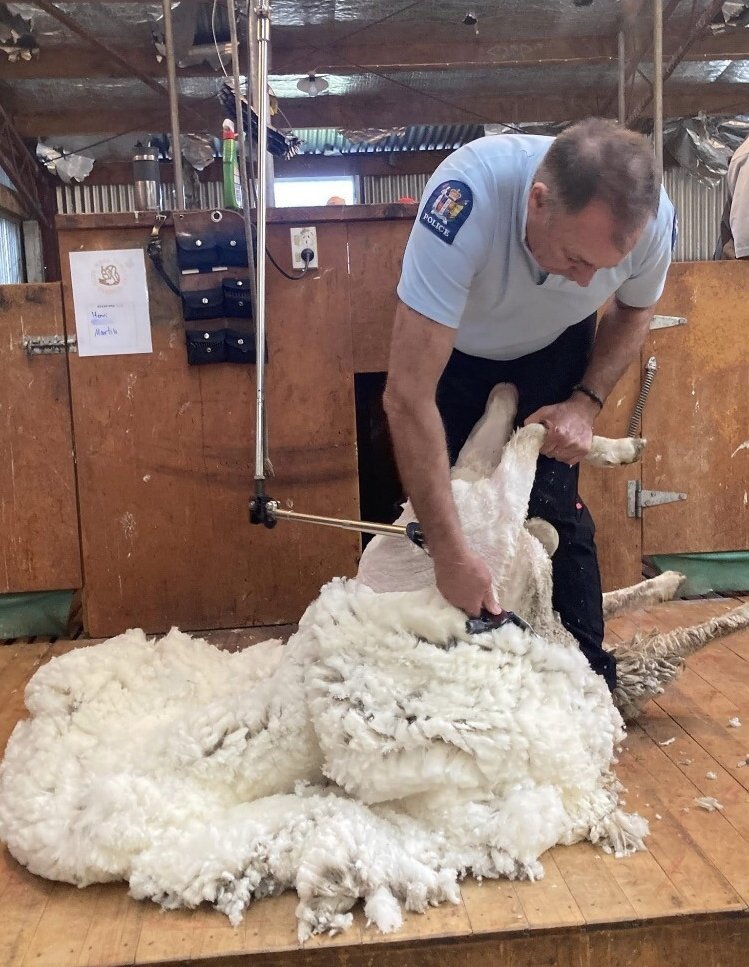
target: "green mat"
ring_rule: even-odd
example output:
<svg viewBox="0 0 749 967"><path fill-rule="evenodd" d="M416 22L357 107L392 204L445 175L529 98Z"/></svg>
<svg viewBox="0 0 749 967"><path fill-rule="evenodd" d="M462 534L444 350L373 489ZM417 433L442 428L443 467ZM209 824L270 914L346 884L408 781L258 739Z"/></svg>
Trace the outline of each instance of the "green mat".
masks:
<svg viewBox="0 0 749 967"><path fill-rule="evenodd" d="M673 570L683 573L687 579L678 596L686 597L703 595L712 592L744 592L749 590L749 551L729 551L728 552L690 553L663 555L653 555L648 558L660 571Z"/></svg>
<svg viewBox="0 0 749 967"><path fill-rule="evenodd" d="M67 632L74 590L56 590L50 591L4 594L0 596L0 639L43 635L48 636L64 636Z"/></svg>

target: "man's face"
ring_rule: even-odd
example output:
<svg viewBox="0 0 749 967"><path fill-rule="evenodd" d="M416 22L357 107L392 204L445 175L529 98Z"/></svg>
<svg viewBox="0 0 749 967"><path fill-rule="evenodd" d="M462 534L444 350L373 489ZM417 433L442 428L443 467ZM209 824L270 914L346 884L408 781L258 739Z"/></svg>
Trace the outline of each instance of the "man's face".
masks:
<svg viewBox="0 0 749 967"><path fill-rule="evenodd" d="M623 248L614 242L615 222L607 206L595 200L576 214L569 214L549 203L549 190L542 182L533 184L529 197L526 236L527 244L534 258L542 269L551 274L562 276L584 287L588 286L597 270L617 266L635 246L645 226L624 241Z"/></svg>

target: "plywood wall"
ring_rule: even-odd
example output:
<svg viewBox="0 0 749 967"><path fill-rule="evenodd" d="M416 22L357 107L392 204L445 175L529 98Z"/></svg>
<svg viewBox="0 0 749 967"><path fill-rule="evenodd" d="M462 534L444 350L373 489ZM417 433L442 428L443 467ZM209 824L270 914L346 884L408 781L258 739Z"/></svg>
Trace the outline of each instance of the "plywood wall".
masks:
<svg viewBox="0 0 749 967"><path fill-rule="evenodd" d="M80 493L82 547L85 577L84 607L86 630L93 636L111 635L133 625L160 632L174 624L189 630L295 621L328 578L355 573L359 544L358 534L281 523L273 530L249 525L247 508L254 486L255 367L233 365L187 366L179 302L149 268L153 354L71 359L71 383ZM358 507L352 348L349 319L346 227L332 224L318 232L325 270L298 283L269 277L267 396L271 456L276 475L267 488L283 505L322 515L357 517ZM104 228L60 233L66 318L74 324L68 253L77 249L137 248L145 243L147 229ZM271 229L269 245L280 261L287 261L287 230Z"/></svg>
<svg viewBox="0 0 749 967"><path fill-rule="evenodd" d="M74 463L66 355L27 356L23 346L24 338L36 336L63 336L62 300L60 284L0 285L0 512L0 593L80 588L81 579Z"/></svg>

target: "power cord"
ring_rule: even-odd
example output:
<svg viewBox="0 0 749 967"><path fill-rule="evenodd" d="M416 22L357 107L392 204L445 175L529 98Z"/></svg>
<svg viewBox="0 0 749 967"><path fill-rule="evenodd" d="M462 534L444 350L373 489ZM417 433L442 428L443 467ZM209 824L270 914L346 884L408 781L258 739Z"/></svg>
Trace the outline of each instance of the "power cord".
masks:
<svg viewBox="0 0 749 967"><path fill-rule="evenodd" d="M304 267L298 274L293 275L288 272L281 266L276 261L266 245L266 253L273 266L286 278L292 281L298 281L305 277L307 273L311 263L314 258L314 251L306 247L300 254L301 258L304 263Z"/></svg>

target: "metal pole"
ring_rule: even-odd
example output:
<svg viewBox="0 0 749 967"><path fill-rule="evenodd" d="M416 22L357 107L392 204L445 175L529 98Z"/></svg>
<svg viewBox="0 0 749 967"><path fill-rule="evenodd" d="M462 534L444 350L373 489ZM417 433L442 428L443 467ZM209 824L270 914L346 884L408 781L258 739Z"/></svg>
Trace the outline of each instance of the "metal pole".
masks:
<svg viewBox="0 0 749 967"><path fill-rule="evenodd" d="M256 318L256 428L255 451L255 481L265 481L264 455L265 365L266 247L266 231L267 209L266 205L267 171L267 129L269 121L269 104L267 94L268 64L268 51L270 39L270 6L268 0L260 0L256 13L258 40L257 75L258 114L257 201L257 235L256 288L257 307Z"/></svg>
<svg viewBox="0 0 749 967"><path fill-rule="evenodd" d="M387 536L404 537L409 535L406 527L402 525L390 525L372 522L328 517L301 513L280 509L275 501L268 501L268 513L273 519L286 520L303 523L312 523L347 530Z"/></svg>
<svg viewBox="0 0 749 967"><path fill-rule="evenodd" d="M618 115L619 122L623 127L626 123L626 60L625 35L623 30L619 30L618 35Z"/></svg>
<svg viewBox="0 0 749 967"><path fill-rule="evenodd" d="M171 0L162 0L166 54L171 132L175 190L175 210L185 210L185 197L182 167L182 160L178 106L178 93L174 52L174 43L172 17Z"/></svg>
<svg viewBox="0 0 749 967"><path fill-rule="evenodd" d="M657 169L662 175L663 167L663 13L662 0L653 0L654 5L653 28L654 85L653 90L653 105L654 147Z"/></svg>
<svg viewBox="0 0 749 967"><path fill-rule="evenodd" d="M227 0L228 21L230 33L236 121L236 130L239 150L240 176L242 195L242 206L244 219L248 265L250 269L251 297L253 317L257 318L257 305L255 255L252 237L251 203L248 173L247 144L245 140L245 134L240 85L239 60L239 41L234 0ZM248 82L248 106L249 104L249 80ZM248 109L248 122L251 115Z"/></svg>

